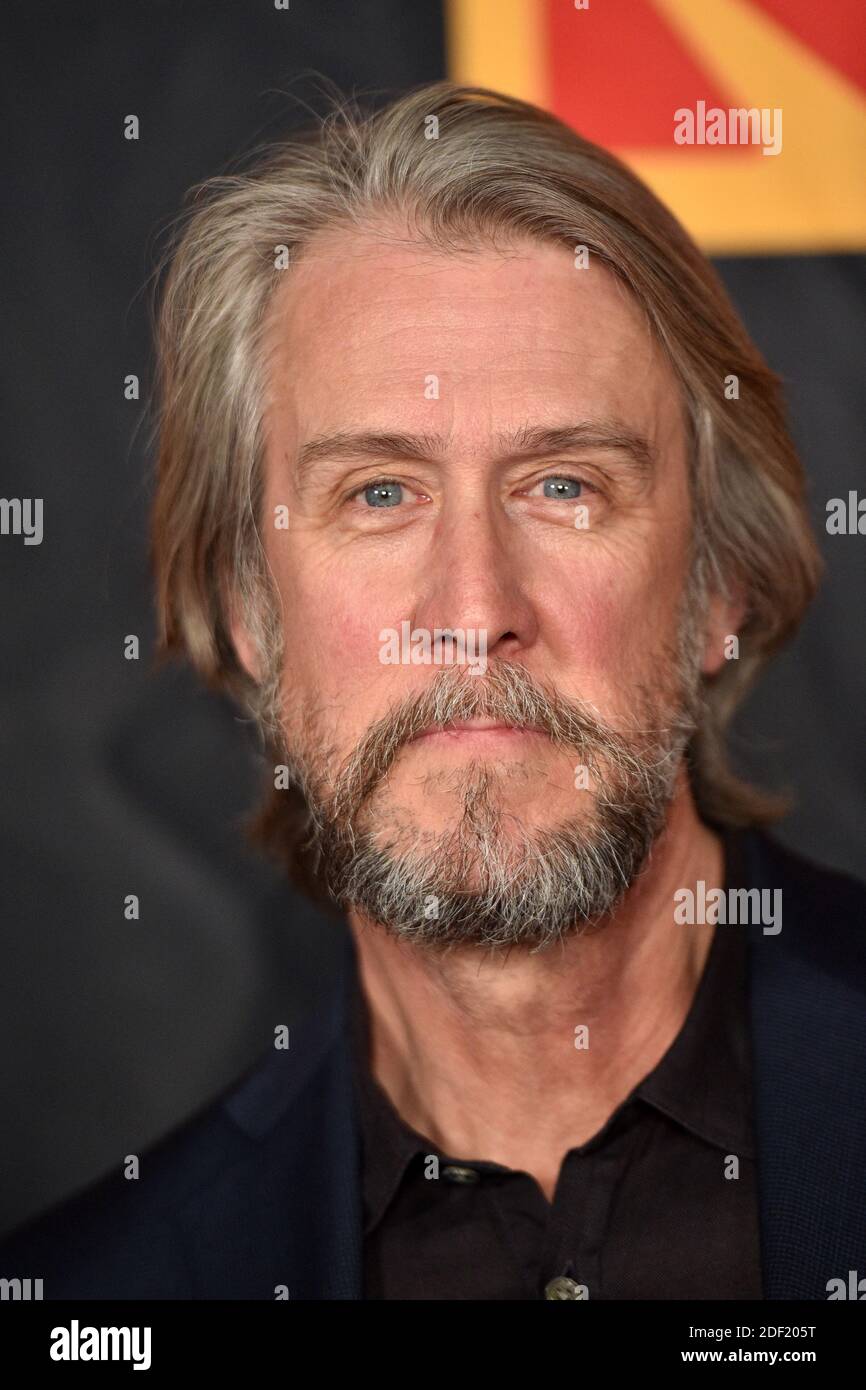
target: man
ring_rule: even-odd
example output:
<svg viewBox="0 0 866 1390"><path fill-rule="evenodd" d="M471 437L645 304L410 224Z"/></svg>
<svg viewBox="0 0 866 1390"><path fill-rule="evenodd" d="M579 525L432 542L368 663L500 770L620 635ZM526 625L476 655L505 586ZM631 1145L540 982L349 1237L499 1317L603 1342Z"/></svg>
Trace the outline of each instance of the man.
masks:
<svg viewBox="0 0 866 1390"><path fill-rule="evenodd" d="M244 1080L143 1158L138 1182L112 1176L6 1242L1 1273L40 1276L50 1297L496 1299L827 1298L832 1282L866 1266L864 888L785 853L759 830L775 807L727 769L723 728L749 683L796 627L817 583L818 563L776 382L749 341L708 264L668 213L625 167L539 110L488 92L442 84L413 93L368 119L343 110L242 177L216 181L192 208L167 279L160 326L161 448L153 537L163 641L255 711L267 747L272 789L257 831L300 885L344 914L344 964L330 992Z"/></svg>

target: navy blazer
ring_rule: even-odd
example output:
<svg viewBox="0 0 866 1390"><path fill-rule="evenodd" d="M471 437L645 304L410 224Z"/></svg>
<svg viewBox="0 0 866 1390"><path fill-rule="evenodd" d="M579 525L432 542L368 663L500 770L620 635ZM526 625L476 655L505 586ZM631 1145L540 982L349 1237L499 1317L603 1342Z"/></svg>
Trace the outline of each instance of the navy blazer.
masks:
<svg viewBox="0 0 866 1390"><path fill-rule="evenodd" d="M291 1031L289 1050L273 1051L218 1099L143 1155L138 1181L114 1173L20 1229L0 1244L0 1278L42 1278L45 1299L266 1299L285 1285L290 1299L362 1299L362 1213L359 1133L354 1099L347 1010L355 963L354 946L346 929L342 967L326 1006ZM773 936L752 925L747 930L763 1294L770 1299L826 1299L828 1280L866 1277L866 884L812 865L755 830L742 834L743 886L782 890L782 931Z"/></svg>

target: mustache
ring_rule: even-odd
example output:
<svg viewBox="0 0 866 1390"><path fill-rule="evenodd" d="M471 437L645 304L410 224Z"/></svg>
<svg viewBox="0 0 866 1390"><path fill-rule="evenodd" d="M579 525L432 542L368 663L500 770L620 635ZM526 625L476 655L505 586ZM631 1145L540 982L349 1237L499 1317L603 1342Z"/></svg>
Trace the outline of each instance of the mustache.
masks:
<svg viewBox="0 0 866 1390"><path fill-rule="evenodd" d="M458 667L442 669L422 691L407 697L372 724L341 768L334 785L329 812L335 822L349 826L365 802L386 777L403 748L421 733L462 719L496 719L520 729L535 729L547 735L555 747L575 752L603 790L602 768L614 776L619 787L646 788L660 762L678 752L695 728L694 716L686 709L676 713L662 727L634 728L620 733L605 722L590 702L563 696L547 683L537 681L523 665L502 660L490 665L482 678Z"/></svg>

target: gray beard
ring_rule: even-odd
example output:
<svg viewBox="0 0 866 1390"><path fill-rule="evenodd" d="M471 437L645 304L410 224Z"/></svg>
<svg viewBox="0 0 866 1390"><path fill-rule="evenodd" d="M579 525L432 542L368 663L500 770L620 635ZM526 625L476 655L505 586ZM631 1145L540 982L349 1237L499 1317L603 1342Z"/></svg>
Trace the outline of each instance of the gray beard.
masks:
<svg viewBox="0 0 866 1390"><path fill-rule="evenodd" d="M667 670L677 677L669 694L639 690L637 726L626 735L610 729L591 708L535 682L519 664L492 663L483 679L459 669L442 670L422 693L375 724L347 760L331 790L326 792L323 770L330 760L319 753L313 766L287 761L311 811L310 842L317 872L332 899L347 911L353 908L400 940L442 950L461 945L541 950L608 916L638 877L665 822L685 749L695 727L700 682L688 629L675 652L668 653ZM387 773L404 745L426 727L474 717L499 717L518 726L537 726L588 771L590 789L574 791L582 799L582 814L550 830L528 831L512 813L503 827L502 782L509 770L473 762L457 777L458 824L444 832L422 834L387 801Z"/></svg>
<svg viewBox="0 0 866 1390"><path fill-rule="evenodd" d="M464 945L542 949L609 914L638 875L662 826L670 796L667 777L641 796L625 797L618 801L602 796L585 822L571 822L549 831L531 833L515 822L504 836L495 790L495 775L484 767L469 769L458 827L407 853L367 832L356 836L350 849L339 836L324 835L322 845L330 893L343 905L351 906L401 940L430 947Z"/></svg>

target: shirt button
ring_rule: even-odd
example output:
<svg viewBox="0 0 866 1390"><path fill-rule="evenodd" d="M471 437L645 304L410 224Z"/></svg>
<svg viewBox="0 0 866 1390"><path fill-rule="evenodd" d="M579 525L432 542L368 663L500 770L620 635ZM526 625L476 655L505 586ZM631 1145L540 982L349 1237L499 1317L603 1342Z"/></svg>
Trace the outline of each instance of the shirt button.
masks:
<svg viewBox="0 0 866 1390"><path fill-rule="evenodd" d="M441 1176L452 1183L470 1185L477 1183L480 1176L476 1169L454 1165L446 1165L441 1171Z"/></svg>
<svg viewBox="0 0 866 1390"><path fill-rule="evenodd" d="M584 1295L582 1287L570 1277L562 1275L553 1279L545 1286L544 1297L548 1300L584 1300Z"/></svg>

